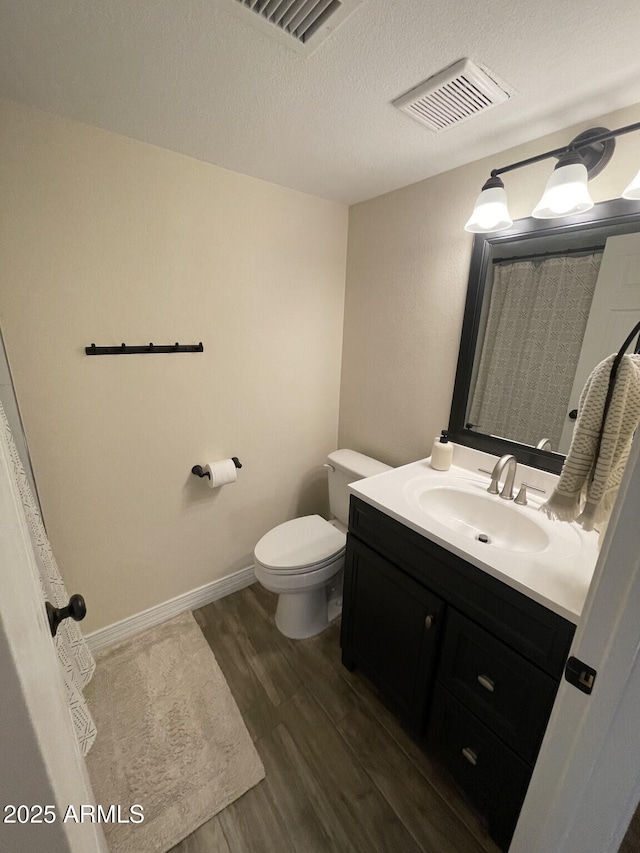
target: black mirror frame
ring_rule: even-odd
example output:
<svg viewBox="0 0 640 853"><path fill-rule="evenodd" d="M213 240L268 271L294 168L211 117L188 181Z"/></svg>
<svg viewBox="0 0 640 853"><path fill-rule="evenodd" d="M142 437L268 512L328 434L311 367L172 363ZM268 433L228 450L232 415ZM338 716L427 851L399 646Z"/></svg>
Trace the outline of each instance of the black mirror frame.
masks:
<svg viewBox="0 0 640 853"><path fill-rule="evenodd" d="M515 442L472 431L465 426L471 380L488 266L491 260L491 250L493 246L511 242L556 235L561 232L572 233L576 231L605 225L616 226L640 221L640 201L619 199L598 203L589 211L581 215L553 220L538 220L531 217L515 221L510 229L494 234L475 234L470 265L469 279L449 425L451 441L499 456L505 453L511 453L523 464L554 473L560 473L565 457L559 454L541 450Z"/></svg>

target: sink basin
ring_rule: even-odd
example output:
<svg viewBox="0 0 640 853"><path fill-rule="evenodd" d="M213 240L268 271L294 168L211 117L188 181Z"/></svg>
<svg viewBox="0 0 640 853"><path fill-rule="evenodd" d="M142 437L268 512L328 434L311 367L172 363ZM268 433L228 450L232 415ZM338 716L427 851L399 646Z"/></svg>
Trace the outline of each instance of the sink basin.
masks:
<svg viewBox="0 0 640 853"><path fill-rule="evenodd" d="M458 445L454 448L459 463L444 472L433 469L428 458L350 484L354 497L371 505L415 532L575 623L581 612L598 554L598 533L585 531L576 524L553 520L539 510L545 498L527 493L528 504L523 506L488 493L489 479L478 472L479 468L491 469L497 460L492 456ZM550 493L558 479L553 475L541 473L522 465L518 470L517 485L521 478Z"/></svg>
<svg viewBox="0 0 640 853"><path fill-rule="evenodd" d="M539 552L548 547L550 542L549 536L541 524L521 512L519 508L495 496L475 493L451 487L444 486L426 489L417 495L418 507L425 513L455 532L476 540L483 544L518 552Z"/></svg>

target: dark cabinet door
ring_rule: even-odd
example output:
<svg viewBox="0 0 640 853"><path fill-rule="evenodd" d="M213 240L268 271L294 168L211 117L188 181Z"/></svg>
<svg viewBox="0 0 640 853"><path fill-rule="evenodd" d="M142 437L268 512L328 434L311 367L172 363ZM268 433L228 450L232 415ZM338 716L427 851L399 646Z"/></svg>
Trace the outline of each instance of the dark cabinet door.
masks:
<svg viewBox="0 0 640 853"><path fill-rule="evenodd" d="M343 660L348 667L358 666L370 678L411 728L419 734L423 731L431 686L433 665L443 618L443 601L353 537L349 535L347 546L341 640Z"/></svg>

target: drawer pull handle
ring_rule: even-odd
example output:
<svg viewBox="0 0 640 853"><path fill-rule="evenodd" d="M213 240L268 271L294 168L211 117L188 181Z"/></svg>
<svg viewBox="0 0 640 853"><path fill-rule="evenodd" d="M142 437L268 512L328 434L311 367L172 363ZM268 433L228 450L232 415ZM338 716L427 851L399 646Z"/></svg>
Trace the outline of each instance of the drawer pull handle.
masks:
<svg viewBox="0 0 640 853"><path fill-rule="evenodd" d="M432 614L428 614L425 619L425 626L426 630L430 630L432 628L435 621L435 616Z"/></svg>
<svg viewBox="0 0 640 853"><path fill-rule="evenodd" d="M495 688L495 683L492 679L485 675L478 675L477 680L486 690L490 692L494 692Z"/></svg>
<svg viewBox="0 0 640 853"><path fill-rule="evenodd" d="M462 748L462 754L468 762L475 766L477 763L477 759L478 757L476 752L472 749L468 747Z"/></svg>

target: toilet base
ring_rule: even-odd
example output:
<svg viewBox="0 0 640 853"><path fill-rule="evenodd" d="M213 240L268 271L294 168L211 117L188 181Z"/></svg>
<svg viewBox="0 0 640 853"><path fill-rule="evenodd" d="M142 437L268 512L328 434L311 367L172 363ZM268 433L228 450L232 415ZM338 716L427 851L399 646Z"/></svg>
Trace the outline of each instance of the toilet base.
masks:
<svg viewBox="0 0 640 853"><path fill-rule="evenodd" d="M329 624L341 616L342 610L343 583L344 577L344 570L342 567L339 572L333 578L327 589L327 600L328 620Z"/></svg>
<svg viewBox="0 0 640 853"><path fill-rule="evenodd" d="M334 621L341 616L342 610L342 596L329 600L327 609L328 611L327 616L329 624Z"/></svg>
<svg viewBox="0 0 640 853"><path fill-rule="evenodd" d="M329 624L328 615L326 586L319 589L305 592L279 594L275 617L276 626L282 634L291 639L305 639L321 633Z"/></svg>
<svg viewBox="0 0 640 853"><path fill-rule="evenodd" d="M342 609L343 568L341 564L338 572L326 583L314 589L297 592L286 592L279 594L275 616L276 625L282 634L291 639L303 639L315 636L325 630L331 622L340 617Z"/></svg>

